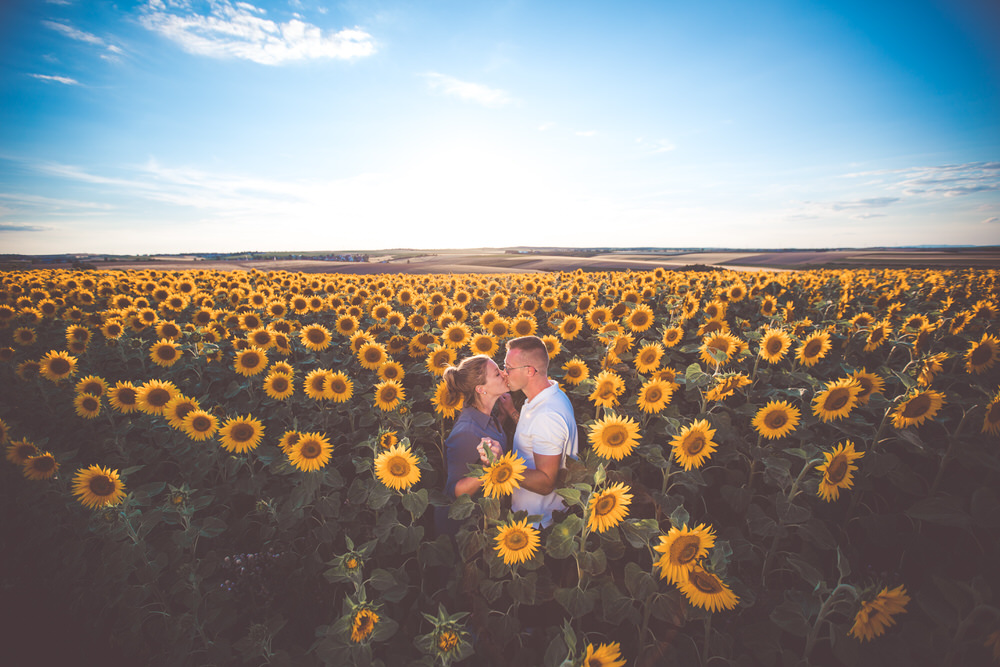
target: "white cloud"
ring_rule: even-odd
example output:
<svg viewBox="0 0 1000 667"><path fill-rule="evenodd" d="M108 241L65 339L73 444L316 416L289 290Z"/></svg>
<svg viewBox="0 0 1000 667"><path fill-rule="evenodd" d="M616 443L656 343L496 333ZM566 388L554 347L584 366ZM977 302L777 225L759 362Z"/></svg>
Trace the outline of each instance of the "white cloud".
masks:
<svg viewBox="0 0 1000 667"><path fill-rule="evenodd" d="M450 76L434 72L423 74L432 90L439 90L446 95L473 102L489 107L498 107L508 104L513 101L506 91L496 89L480 84L462 81Z"/></svg>
<svg viewBox="0 0 1000 667"><path fill-rule="evenodd" d="M107 52L100 57L105 59L117 62L124 53L122 49L114 44L110 44L105 40L98 36L88 32L80 30L67 24L49 20L45 20L41 23L49 28L59 32L69 38L89 44L105 48Z"/></svg>
<svg viewBox="0 0 1000 667"><path fill-rule="evenodd" d="M1000 216L993 216L982 221L984 225L985 224L993 224L1000 223Z"/></svg>
<svg viewBox="0 0 1000 667"><path fill-rule="evenodd" d="M588 130L586 131L579 131L575 132L575 136L586 137L593 137L597 135L597 132L593 130Z"/></svg>
<svg viewBox="0 0 1000 667"><path fill-rule="evenodd" d="M939 198L943 197L947 198L1000 190L1000 162L971 162L969 163L860 172L845 175L851 178L862 178L875 179L870 184L880 184L886 189L908 196Z"/></svg>
<svg viewBox="0 0 1000 667"><path fill-rule="evenodd" d="M174 0L150 0L145 7L140 21L143 26L177 43L185 50L194 54L218 58L239 58L266 65L276 65L294 61L325 58L350 59L372 55L375 51L375 45L371 35L357 28L323 32L320 28L297 19L281 23L264 18L265 10L244 2L233 3L223 0L212 3L210 15L196 14L186 2Z"/></svg>
<svg viewBox="0 0 1000 667"><path fill-rule="evenodd" d="M36 74L33 73L28 75L30 76L45 81L56 82L68 85L81 85L78 81L70 77Z"/></svg>

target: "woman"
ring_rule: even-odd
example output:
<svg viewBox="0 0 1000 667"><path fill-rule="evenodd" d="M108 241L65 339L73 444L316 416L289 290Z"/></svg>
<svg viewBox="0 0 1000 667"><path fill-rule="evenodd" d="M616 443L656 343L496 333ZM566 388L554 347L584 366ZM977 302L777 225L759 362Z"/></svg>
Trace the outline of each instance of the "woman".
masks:
<svg viewBox="0 0 1000 667"><path fill-rule="evenodd" d="M476 477L469 477L468 464L480 464L482 460L476 446L487 437L495 448L506 449L507 437L502 424L504 417L516 422L518 415L509 394L505 376L494 361L485 355L474 355L443 371L448 393L463 396L463 407L445 443L445 461L448 473L444 492L452 499L464 494L473 495L481 489L483 483ZM436 511L436 522L439 534L455 535L461 523L447 518L449 507L438 507Z"/></svg>

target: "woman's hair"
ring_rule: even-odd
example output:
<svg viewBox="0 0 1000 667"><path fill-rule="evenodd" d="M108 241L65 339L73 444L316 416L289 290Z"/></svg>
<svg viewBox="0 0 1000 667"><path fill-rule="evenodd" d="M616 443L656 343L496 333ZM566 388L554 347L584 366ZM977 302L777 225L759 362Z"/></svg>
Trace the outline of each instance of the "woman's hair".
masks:
<svg viewBox="0 0 1000 667"><path fill-rule="evenodd" d="M476 387L486 383L486 368L490 358L484 355L475 355L464 359L456 366L450 366L444 370L443 376L448 391L452 398L462 396L465 407L473 407L476 403Z"/></svg>

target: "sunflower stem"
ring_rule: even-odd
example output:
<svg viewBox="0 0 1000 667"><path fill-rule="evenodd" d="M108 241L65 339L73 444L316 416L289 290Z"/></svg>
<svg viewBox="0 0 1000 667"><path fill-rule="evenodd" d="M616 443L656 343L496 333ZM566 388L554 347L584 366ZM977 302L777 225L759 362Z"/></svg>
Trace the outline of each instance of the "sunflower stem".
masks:
<svg viewBox="0 0 1000 667"><path fill-rule="evenodd" d="M802 660L806 660L813 649L818 637L821 626L826 617L832 612L835 598L843 591L853 588L847 584L839 583L836 587L830 594L823 603L820 609L816 619L807 637Z"/></svg>
<svg viewBox="0 0 1000 667"><path fill-rule="evenodd" d="M954 456L954 452L958 441L958 436L963 426L967 416L975 410L979 405L971 407L967 412L963 412L963 416L954 432L949 439L949 443L948 448L940 461L939 466L934 479L928 492L928 496L934 496L943 478L944 471Z"/></svg>
<svg viewBox="0 0 1000 667"><path fill-rule="evenodd" d="M703 644L701 654L701 665L706 665L709 658L710 644L712 625L712 618L713 616L710 612L704 623L704 633Z"/></svg>

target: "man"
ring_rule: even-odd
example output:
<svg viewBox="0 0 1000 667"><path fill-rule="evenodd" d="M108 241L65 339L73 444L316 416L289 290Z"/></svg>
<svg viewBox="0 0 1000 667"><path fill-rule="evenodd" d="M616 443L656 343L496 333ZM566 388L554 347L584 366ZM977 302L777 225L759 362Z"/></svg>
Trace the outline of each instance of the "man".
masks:
<svg viewBox="0 0 1000 667"><path fill-rule="evenodd" d="M553 510L565 508L562 498L555 492L559 470L565 467L566 456L576 457L578 452L578 438L575 414L569 398L547 374L549 358L545 344L538 336L524 336L507 341L503 371L510 391L522 390L526 398L517 421L513 445L515 454L525 461L527 467L520 488L513 491L512 506L513 511L525 510L531 515L542 515L540 524L543 528L551 523Z"/></svg>

